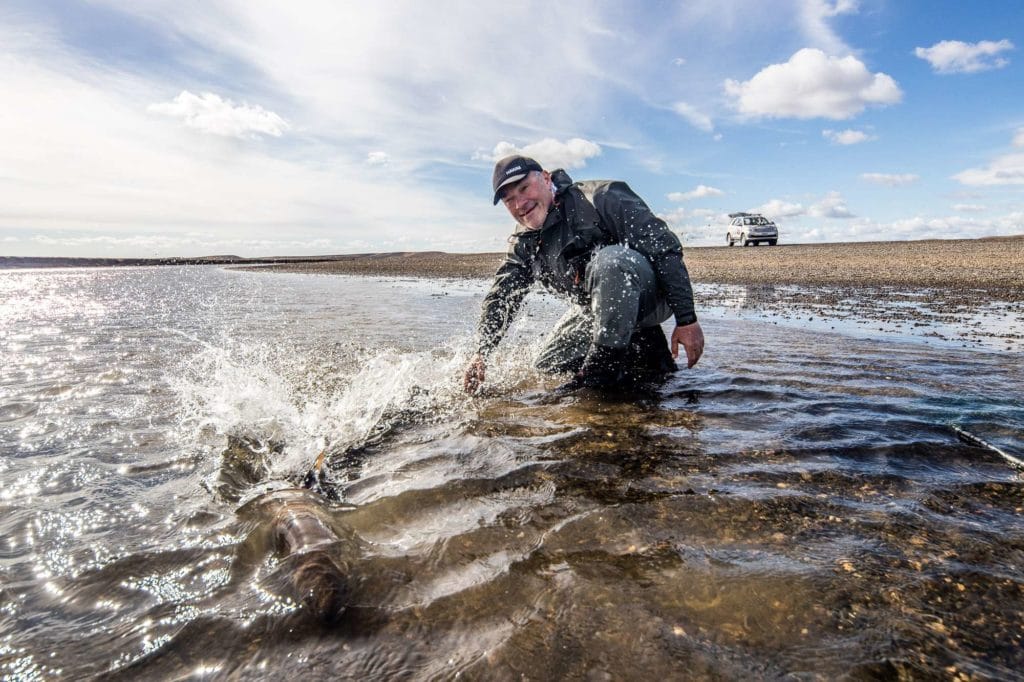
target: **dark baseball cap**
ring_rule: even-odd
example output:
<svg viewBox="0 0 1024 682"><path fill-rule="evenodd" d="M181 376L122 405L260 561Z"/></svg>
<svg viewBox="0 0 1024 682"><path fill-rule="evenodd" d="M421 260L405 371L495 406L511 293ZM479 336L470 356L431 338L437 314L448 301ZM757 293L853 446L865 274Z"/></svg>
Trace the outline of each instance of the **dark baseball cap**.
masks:
<svg viewBox="0 0 1024 682"><path fill-rule="evenodd" d="M513 155L504 158L497 162L493 174L494 206L501 200L501 189L506 186L521 181L530 171L543 171L542 167L538 162L531 158L519 155Z"/></svg>

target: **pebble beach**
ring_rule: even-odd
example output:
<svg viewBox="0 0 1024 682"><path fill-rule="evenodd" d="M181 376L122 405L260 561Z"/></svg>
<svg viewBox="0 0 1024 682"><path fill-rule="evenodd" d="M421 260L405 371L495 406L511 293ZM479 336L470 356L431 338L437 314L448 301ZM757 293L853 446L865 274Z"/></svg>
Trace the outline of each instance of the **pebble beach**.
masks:
<svg viewBox="0 0 1024 682"><path fill-rule="evenodd" d="M1024 298L1024 236L973 240L945 240L783 245L772 247L688 247L684 257L694 282L737 284L860 286L883 286L948 290L985 292L987 300L1019 301ZM274 264L265 269L296 272L433 277L438 278L489 278L502 261L502 253L460 254L437 252L399 252L349 255L327 261Z"/></svg>

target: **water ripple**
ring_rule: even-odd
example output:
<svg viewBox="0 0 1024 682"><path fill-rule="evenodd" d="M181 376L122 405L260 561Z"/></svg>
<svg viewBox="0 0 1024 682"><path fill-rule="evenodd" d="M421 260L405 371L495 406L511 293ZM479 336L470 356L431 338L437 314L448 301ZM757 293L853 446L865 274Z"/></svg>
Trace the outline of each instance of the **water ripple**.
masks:
<svg viewBox="0 0 1024 682"><path fill-rule="evenodd" d="M1024 423L1020 356L792 329L724 316L704 320L708 351L697 369L680 372L651 395L614 400L586 394L558 397L530 367L539 335L561 312L549 299L535 297L494 358L491 391L475 400L462 395L457 375L470 353L482 285L259 274L191 267L0 273L0 347L5 359L0 385L0 674L10 677L337 677L574 679L655 677L726 678L1014 678L1024 664L1018 621L1024 606L1022 476L992 451L961 443L948 425L954 422L1008 451L1020 453ZM330 627L312 618L295 583L320 555L344 567L345 611ZM315 551L285 541L298 531L329 534ZM295 503L313 515L277 516L271 511ZM309 479L320 496L295 489Z"/></svg>

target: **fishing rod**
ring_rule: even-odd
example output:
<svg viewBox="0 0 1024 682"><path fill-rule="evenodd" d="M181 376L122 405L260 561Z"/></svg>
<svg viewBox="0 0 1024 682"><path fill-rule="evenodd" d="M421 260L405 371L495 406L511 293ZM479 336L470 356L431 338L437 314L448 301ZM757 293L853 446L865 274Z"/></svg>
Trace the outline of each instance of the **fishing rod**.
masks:
<svg viewBox="0 0 1024 682"><path fill-rule="evenodd" d="M1024 471L1024 461L1004 451L998 447L979 437L961 428L954 424L950 423L949 426L959 439L967 444L982 448L987 449L997 454L1013 466Z"/></svg>

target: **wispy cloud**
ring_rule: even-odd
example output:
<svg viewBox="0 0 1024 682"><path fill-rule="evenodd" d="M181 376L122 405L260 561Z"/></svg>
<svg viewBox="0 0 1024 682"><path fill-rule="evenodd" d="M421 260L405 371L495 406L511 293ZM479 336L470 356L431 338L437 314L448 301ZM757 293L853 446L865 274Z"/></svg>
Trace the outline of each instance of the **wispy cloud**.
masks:
<svg viewBox="0 0 1024 682"><path fill-rule="evenodd" d="M832 2L825 0L800 0L797 11L800 25L805 35L812 40L814 45L832 54L840 54L850 52L849 48L832 27L831 20L840 15L858 13L859 3L855 0L836 0Z"/></svg>
<svg viewBox="0 0 1024 682"><path fill-rule="evenodd" d="M705 132L712 132L714 128L713 122L710 116L701 112L691 105L685 102L676 102L673 106L673 110L694 127Z"/></svg>
<svg viewBox="0 0 1024 682"><path fill-rule="evenodd" d="M970 168L952 177L965 185L974 186L1024 185L1024 152L1012 152L993 158L985 168ZM1016 148L1024 147L1024 129L1018 129L1010 143Z"/></svg>
<svg viewBox="0 0 1024 682"><path fill-rule="evenodd" d="M679 202L714 196L724 196L725 192L716 188L700 184L693 190L686 192L673 192L668 194L667 198L672 201Z"/></svg>
<svg viewBox="0 0 1024 682"><path fill-rule="evenodd" d="M858 114L870 105L890 105L900 101L903 94L894 79L883 72L872 74L862 62L853 56L831 58L819 49L805 48L795 53L786 63L769 65L745 83L727 79L724 86L727 95L732 97L735 108L742 114L753 117L775 117L847 119Z"/></svg>
<svg viewBox="0 0 1024 682"><path fill-rule="evenodd" d="M953 40L942 41L928 48L917 47L914 52L916 56L929 62L935 72L942 74L972 73L1004 67L1009 64L1009 60L998 55L1015 47L1011 41L1005 39L998 41L982 41L975 43L969 43Z"/></svg>
<svg viewBox="0 0 1024 682"><path fill-rule="evenodd" d="M913 140L893 133L912 116L928 116L920 97L862 124L755 123L764 118L843 120L902 100L901 88L919 93L915 78L933 79L928 68L902 71L897 85L889 34L870 30L882 15L850 0L695 0L668 6L591 3L580 25L578 4L528 0L503 7L500 23L487 3L443 3L444 12L415 0L360 4L357 9L328 0L279 3L208 0L199 8L171 0L89 0L66 13L49 2L0 3L0 87L12 103L0 115L0 232L20 236L7 250L26 251L33 231L85 240L47 249L114 250L180 247L152 242L152 235L209 234L209 247L267 256L292 248L277 238L284 229L297 250L428 249L502 250L508 227L506 214L489 203L486 188L494 156L518 150L555 165L628 180L650 197L715 198L675 189L706 181L725 187L737 209L775 195L767 214L788 217L787 234L803 222L823 231L840 221L844 234L885 236L869 218L843 218L843 199L822 194L838 156L853 165L871 154L870 165L848 169L903 168ZM968 102L956 100L956 120L975 120L974 130L957 130L964 143L941 150L944 165L988 144L978 131L1017 117L1010 100ZM960 161L958 181L976 186L1019 185L1024 129L1019 129L1014 147L990 161ZM859 186L856 213L892 212L891 191ZM929 177L897 210L924 210L912 202L944 193ZM1003 229L1004 223L947 221L948 230ZM872 140L877 131L887 141L855 150L825 146ZM994 66L1012 54L1000 44L980 62ZM688 208L678 219L703 225L705 216ZM904 38L915 10L897 17ZM988 76L1005 88L1012 68ZM564 26L578 27L580 40L564 41ZM871 173L883 184L900 184L899 176ZM956 17L943 15L936 27L956 27ZM986 199L959 195L949 200L984 204ZM503 48L516 35L515 63ZM999 205L1010 209L1021 203L1012 195Z"/></svg>
<svg viewBox="0 0 1024 682"><path fill-rule="evenodd" d="M952 207L953 210L959 212L968 212L977 213L984 212L988 210L987 206L976 204L954 204Z"/></svg>
<svg viewBox="0 0 1024 682"><path fill-rule="evenodd" d="M253 137L257 134L261 134L279 137L289 128L289 124L280 116L257 105L237 104L208 91L198 95L183 90L173 101L153 104L147 108L151 112L180 119L188 127L209 134L241 138Z"/></svg>
<svg viewBox="0 0 1024 682"><path fill-rule="evenodd" d="M492 7L470 3L447 6L441 19L435 9L414 0L359 4L358 10L327 0L298 3L237 3L226 0L210 0L201 11L182 11L179 3L168 0L124 4L110 0L97 0L141 19L187 47L199 40L204 47L217 50L219 58L240 63L261 76L261 85L273 90L280 101L300 105L287 116L295 129L316 130L331 143L358 151L360 159L386 141L389 153L412 164L465 159L466 152L506 136L540 137L557 133L571 138L587 127L590 112L602 109L604 101L619 90L629 57L608 61L605 54L621 48L612 9L590 11L584 32L598 39L565 43L564 25L578 25L579 11L566 5L528 2L503 9L501 22L495 21ZM510 34L518 36L514 73L510 73L508 50L494 47L507 45ZM523 74L549 74L557 63L558 77L532 78ZM260 101L267 109L281 111L274 101Z"/></svg>
<svg viewBox="0 0 1024 682"><path fill-rule="evenodd" d="M857 144L874 139L876 139L863 131L851 129L847 129L842 131L837 131L829 129L824 129L821 135L834 144L843 145L850 145Z"/></svg>
<svg viewBox="0 0 1024 682"><path fill-rule="evenodd" d="M201 230L223 239L275 244L283 228L294 241L307 244L330 242L336 250L359 240L394 243L410 234L410 226L418 226L411 248L440 248L474 234L484 248L500 248L503 235L484 195L458 187L449 188L446 198L398 173L369 178L362 158L317 157L314 161L269 155L263 145L233 144L233 139L214 134L201 138L182 126L168 126L146 110L145 102L154 100L155 88L139 82L135 76L108 70L84 79L76 70L77 65L56 57L47 63L6 58L0 71L0 91L20 93L20 106L6 110L0 140L4 161L19 171L0 180L0 225L52 234L63 231L84 239L93 235L140 242L81 242L86 244L118 246L126 253L147 248L153 232L172 234ZM74 102L74 116L66 115L67 107L52 104ZM177 242L166 242L174 251L157 255L178 255ZM239 255L274 255L280 251L239 253ZM480 225L494 224L492 232L481 232ZM450 211L452 200L460 205L459 212Z"/></svg>
<svg viewBox="0 0 1024 682"><path fill-rule="evenodd" d="M871 172L861 174L861 179L874 184L878 184L893 187L899 187L909 185L916 182L920 179L918 175L914 174L889 174L883 173Z"/></svg>

